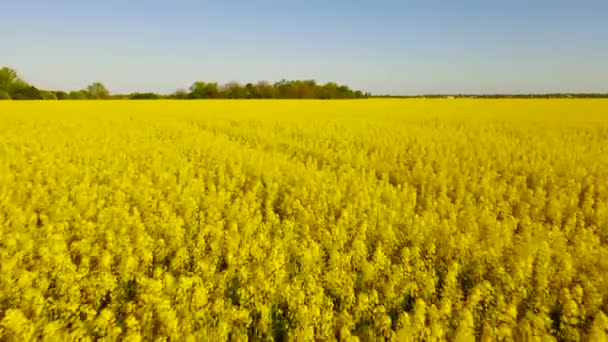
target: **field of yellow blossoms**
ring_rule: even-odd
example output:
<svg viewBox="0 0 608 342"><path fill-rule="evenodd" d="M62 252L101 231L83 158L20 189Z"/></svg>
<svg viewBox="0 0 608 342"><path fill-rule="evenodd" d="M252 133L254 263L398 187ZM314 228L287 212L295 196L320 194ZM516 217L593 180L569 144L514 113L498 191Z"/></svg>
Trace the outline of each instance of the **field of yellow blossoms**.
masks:
<svg viewBox="0 0 608 342"><path fill-rule="evenodd" d="M0 102L0 341L96 341L243 341L247 340L340 341L608 341L608 100L424 100L371 99L335 101L274 100Z"/></svg>

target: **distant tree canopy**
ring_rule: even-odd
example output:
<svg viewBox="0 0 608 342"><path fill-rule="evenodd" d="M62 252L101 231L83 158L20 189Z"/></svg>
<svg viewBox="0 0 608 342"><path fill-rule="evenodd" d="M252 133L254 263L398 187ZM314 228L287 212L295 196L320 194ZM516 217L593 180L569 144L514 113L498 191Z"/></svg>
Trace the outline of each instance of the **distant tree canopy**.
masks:
<svg viewBox="0 0 608 342"><path fill-rule="evenodd" d="M53 100L76 99L106 99L110 98L110 94L103 84L97 82L92 84L85 89L67 93L62 91L57 91L41 90L34 86L29 84L20 78L15 70L4 66L0 71L0 100Z"/></svg>
<svg viewBox="0 0 608 342"><path fill-rule="evenodd" d="M153 93L149 93L133 93L128 96L128 99L135 100L141 100L156 99L160 99L161 97L160 95Z"/></svg>
<svg viewBox="0 0 608 342"><path fill-rule="evenodd" d="M0 99L42 99L42 95L38 89L28 84L24 81L20 79L16 71L10 68L4 67L0 70Z"/></svg>
<svg viewBox="0 0 608 342"><path fill-rule="evenodd" d="M208 82L198 81L193 83L188 90L181 89L167 95L150 92L112 95L102 83L94 82L84 89L67 92L63 91L51 91L41 90L23 81L13 69L5 67L0 70L0 100L24 100L28 99L45 100L79 100L130 99L134 100L153 99L340 99L363 98L371 96L371 94L353 90L346 86L330 82L325 84L318 84L313 80L282 80L273 84L266 81L242 84L235 82L231 82L221 85L215 82Z"/></svg>
<svg viewBox="0 0 608 342"><path fill-rule="evenodd" d="M190 88L190 93L188 94L188 98L193 99L200 99L219 98L219 92L217 83L195 82Z"/></svg>
<svg viewBox="0 0 608 342"><path fill-rule="evenodd" d="M107 99L111 96L109 92L104 85L98 82L95 82L87 87L86 91L88 94L88 98L93 99Z"/></svg>
<svg viewBox="0 0 608 342"><path fill-rule="evenodd" d="M171 94L159 94L151 92L124 94L111 94L101 82L94 82L84 89L67 92L63 91L41 90L21 79L15 70L4 66L0 71L0 100L90 100L123 99L140 100L163 99L355 99L372 97L371 93L351 89L347 86L330 82L323 84L319 84L314 80L282 80L273 84L265 81L242 84L235 82L223 83L196 81L186 90L180 89ZM482 95L468 94L440 94L408 96L393 96L387 95L374 97L407 98L546 98L608 98L608 94L598 93L558 93L554 94L486 94Z"/></svg>
<svg viewBox="0 0 608 342"><path fill-rule="evenodd" d="M190 92L188 94L180 93L173 94L173 98L182 98L185 94L187 98L194 99L303 99L338 99L361 98L370 96L370 94L352 90L348 87L343 85L338 85L330 82L323 85L319 85L313 80L298 80L292 81L286 80L282 80L273 84L263 81L257 82L256 84L250 83L243 85L236 82L232 82L222 85L215 83L196 82L189 88Z"/></svg>

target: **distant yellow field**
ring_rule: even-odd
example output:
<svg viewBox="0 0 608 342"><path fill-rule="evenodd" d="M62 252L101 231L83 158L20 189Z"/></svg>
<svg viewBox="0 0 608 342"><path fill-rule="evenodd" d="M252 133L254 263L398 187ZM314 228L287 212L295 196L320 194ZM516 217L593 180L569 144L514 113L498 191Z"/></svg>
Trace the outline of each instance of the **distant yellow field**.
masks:
<svg viewBox="0 0 608 342"><path fill-rule="evenodd" d="M224 341L229 340L423 340L427 341L516 340L608 340L608 100L367 100L69 101L0 102L0 340L93 340L104 335L110 340Z"/></svg>

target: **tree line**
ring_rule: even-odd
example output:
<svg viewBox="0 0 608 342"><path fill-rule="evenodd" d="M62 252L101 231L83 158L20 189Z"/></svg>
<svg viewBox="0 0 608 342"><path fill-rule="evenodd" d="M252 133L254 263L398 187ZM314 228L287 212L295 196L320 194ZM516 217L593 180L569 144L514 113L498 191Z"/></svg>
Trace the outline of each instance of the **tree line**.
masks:
<svg viewBox="0 0 608 342"><path fill-rule="evenodd" d="M345 99L368 98L371 94L357 90L353 90L346 86L330 82L323 84L318 84L313 80L284 80L274 83L263 81L252 83L242 84L235 82L230 82L226 84L219 84L215 82L196 82L186 90L178 90L171 94L159 94L151 92L123 94L112 94L102 83L96 82L83 89L69 92L48 90L41 90L20 78L16 71L6 66L0 70L0 100L44 100L129 99L135 100L150 99Z"/></svg>

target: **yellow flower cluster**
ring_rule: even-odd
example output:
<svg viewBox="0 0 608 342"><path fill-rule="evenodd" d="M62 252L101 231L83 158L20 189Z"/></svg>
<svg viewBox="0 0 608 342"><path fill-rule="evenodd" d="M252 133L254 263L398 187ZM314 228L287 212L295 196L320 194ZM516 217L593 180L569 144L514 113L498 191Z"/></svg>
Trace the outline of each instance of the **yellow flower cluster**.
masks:
<svg viewBox="0 0 608 342"><path fill-rule="evenodd" d="M38 340L213 341L275 340L412 341L608 340L608 103L604 100L430 100L260 101L9 102L0 104L0 341Z"/></svg>

